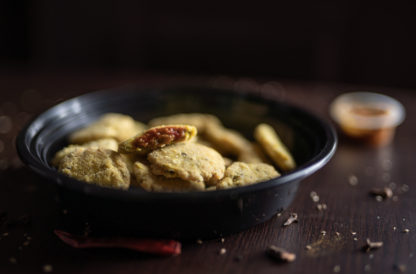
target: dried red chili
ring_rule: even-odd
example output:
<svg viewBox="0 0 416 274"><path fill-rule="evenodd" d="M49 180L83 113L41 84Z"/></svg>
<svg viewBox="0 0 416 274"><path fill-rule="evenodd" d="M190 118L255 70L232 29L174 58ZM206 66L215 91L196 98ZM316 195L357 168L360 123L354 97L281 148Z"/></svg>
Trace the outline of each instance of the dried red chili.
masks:
<svg viewBox="0 0 416 274"><path fill-rule="evenodd" d="M121 238L117 237L113 238L97 238L82 236L73 235L67 232L59 230L54 230L54 232L62 241L71 246L75 248L124 248L141 252L159 255L177 255L181 254L181 243L177 241L171 240L146 239L130 238Z"/></svg>

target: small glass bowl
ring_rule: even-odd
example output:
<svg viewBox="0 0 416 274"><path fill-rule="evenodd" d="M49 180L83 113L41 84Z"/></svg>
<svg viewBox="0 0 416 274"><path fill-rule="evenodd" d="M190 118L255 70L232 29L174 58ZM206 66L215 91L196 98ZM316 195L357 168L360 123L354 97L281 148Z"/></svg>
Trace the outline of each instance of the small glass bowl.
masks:
<svg viewBox="0 0 416 274"><path fill-rule="evenodd" d="M376 93L366 92L354 92L340 95L330 104L330 114L332 118L339 126L345 134L353 138L374 146L382 146L390 144L394 137L395 129L405 119L405 110L401 103L394 99L388 96Z"/></svg>

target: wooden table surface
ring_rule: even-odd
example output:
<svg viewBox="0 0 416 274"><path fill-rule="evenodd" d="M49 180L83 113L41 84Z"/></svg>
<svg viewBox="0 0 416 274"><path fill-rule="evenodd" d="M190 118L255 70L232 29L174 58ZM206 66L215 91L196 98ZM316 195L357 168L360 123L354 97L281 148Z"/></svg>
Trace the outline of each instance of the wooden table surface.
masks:
<svg viewBox="0 0 416 274"><path fill-rule="evenodd" d="M416 172L415 163L416 147L414 141L416 137L416 95L410 91L390 88L317 83L270 82L222 77L205 78L177 76L158 76L136 72L35 72L3 72L0 76L0 211L6 216L0 217L0 273L30 273L51 270L55 273L265 273L396 273L403 271L416 274ZM14 138L21 127L36 114L64 99L86 92L133 83L141 83L145 85L171 85L182 81L208 81L217 86L225 86L243 89L250 88L260 89L278 98L304 107L329 120L328 104L340 93L357 90L367 90L380 92L393 96L403 103L407 112L406 120L398 129L394 143L379 150L350 143L341 136L337 152L329 164L302 182L297 195L290 208L263 224L240 233L226 237L223 243L219 240L212 240L201 243L184 243L181 256L174 257L158 257L117 250L77 250L65 245L52 232L58 222L57 189L22 165L17 157L14 146ZM296 253L297 258L294 262L284 264L275 262L265 255L266 249L271 243ZM389 186L393 189L395 198L379 202L368 194L371 188ZM368 253L362 251L366 238L384 243L381 248ZM291 212L297 212L300 221L287 227L281 226ZM327 204L327 210L319 211L310 195L313 190L319 197L319 202ZM32 222L6 226L5 221L15 220L27 215ZM352 175L357 178L357 185L350 185ZM226 248L226 254L219 255L220 248Z"/></svg>

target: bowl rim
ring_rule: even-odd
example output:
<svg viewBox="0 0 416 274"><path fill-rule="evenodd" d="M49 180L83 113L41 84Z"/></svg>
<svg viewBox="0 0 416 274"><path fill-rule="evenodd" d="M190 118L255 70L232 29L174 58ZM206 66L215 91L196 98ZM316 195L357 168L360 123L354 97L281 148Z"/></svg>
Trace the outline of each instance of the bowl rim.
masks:
<svg viewBox="0 0 416 274"><path fill-rule="evenodd" d="M94 196L113 199L130 200L176 200L201 200L216 198L220 198L225 196L238 197L243 194L254 192L300 180L312 174L324 166L334 156L338 143L338 139L334 126L326 119L324 119L305 109L288 102L284 102L273 98L265 97L260 94L249 92L240 92L230 89L198 86L201 88L210 89L221 92L232 92L239 96L248 94L263 102L282 104L291 109L314 120L321 128L325 132L326 140L321 150L310 159L295 169L279 177L251 185L233 188L209 191L187 192L149 192L139 189L131 189L125 190L102 187L94 184L88 184L61 173L56 170L45 165L38 157L34 156L25 140L31 128L41 119L48 116L61 106L91 97L100 96L111 95L122 90L131 91L130 89L139 89L139 93L151 92L155 89L134 85L105 89L91 92L70 98L51 107L36 116L21 129L16 139L16 146L17 152L21 160L33 171L55 183L59 186L71 190ZM177 90L189 88L187 86L182 85L173 87ZM158 88L158 90L167 91L173 88Z"/></svg>

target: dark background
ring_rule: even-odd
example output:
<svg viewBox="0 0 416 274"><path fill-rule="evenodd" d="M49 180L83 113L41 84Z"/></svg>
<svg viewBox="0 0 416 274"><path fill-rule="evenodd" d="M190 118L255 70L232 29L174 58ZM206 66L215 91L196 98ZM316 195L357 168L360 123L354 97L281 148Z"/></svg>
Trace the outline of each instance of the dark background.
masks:
<svg viewBox="0 0 416 274"><path fill-rule="evenodd" d="M0 212L5 211L9 221L29 214L33 221L26 227L7 228L0 218L0 273L40 273L45 265L53 266L54 273L150 273L159 274L182 273L258 273L333 273L338 265L342 273L399 273L399 266L405 266L407 273L416 273L416 219L415 215L416 185L415 159L416 151L416 95L410 91L416 88L415 66L416 62L415 9L413 4L339 0L263 3L253 0L250 4L212 1L202 4L198 1L132 2L41 0L0 0ZM78 250L65 245L52 232L59 222L60 212L56 187L22 166L15 149L16 135L27 122L46 109L66 99L86 92L125 85L134 81L140 86L175 86L183 82L198 83L241 90L257 85L255 81L247 81L246 77L266 79L260 86L264 97L295 104L329 121L328 105L337 95L350 91L366 89L390 95L402 102L407 112L406 121L397 129L394 143L379 150L348 142L340 135L338 150L327 166L303 181L292 205L282 215L244 232L226 237L224 243L216 240L184 244L183 254L177 257L161 258L113 250ZM264 255L269 244L277 245L297 254L296 262L289 264L279 264ZM369 194L370 189L394 186L394 198L379 202ZM383 247L370 253L361 252L367 238L384 243ZM317 192L328 208L319 212L310 196L311 191ZM283 224L292 211L298 214L299 222L283 229ZM305 247L316 244L318 252L310 253ZM352 187L350 177L355 175L359 183ZM339 232L343 241L331 242ZM219 255L220 248L226 248L226 254ZM327 231L324 242L322 231Z"/></svg>
<svg viewBox="0 0 416 274"><path fill-rule="evenodd" d="M0 69L4 71L65 69L88 70L140 70L150 72L261 77L299 81L325 81L416 88L415 70L416 56L415 5L396 1L374 2L353 0L327 1L275 1L268 3L257 1L244 2L216 1L104 1L97 0L82 1L6 0L0 2Z"/></svg>

